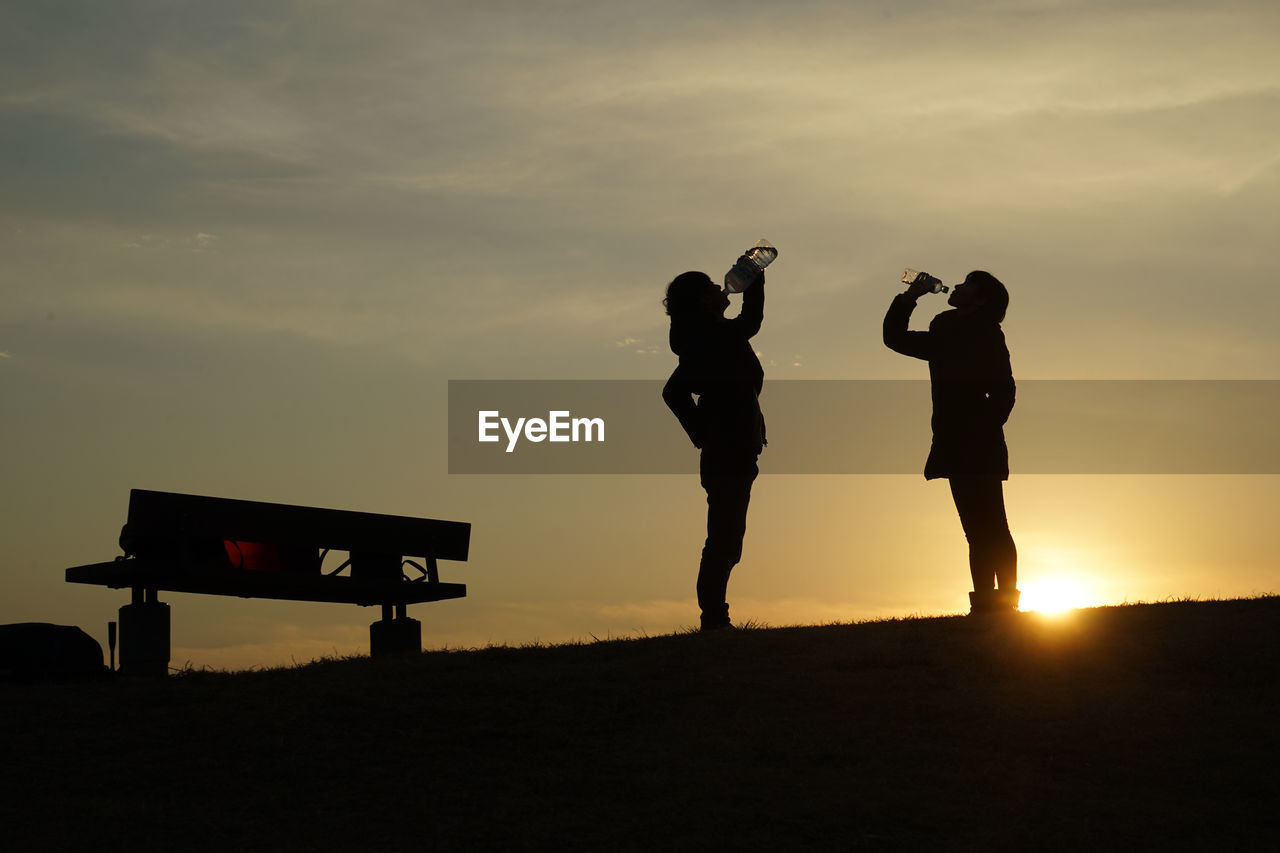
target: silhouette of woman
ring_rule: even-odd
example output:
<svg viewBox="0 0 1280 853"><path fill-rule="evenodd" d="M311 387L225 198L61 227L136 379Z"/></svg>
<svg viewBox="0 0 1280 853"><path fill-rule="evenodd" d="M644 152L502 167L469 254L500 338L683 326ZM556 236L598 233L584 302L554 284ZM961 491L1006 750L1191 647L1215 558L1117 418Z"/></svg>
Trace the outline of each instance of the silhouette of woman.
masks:
<svg viewBox="0 0 1280 853"><path fill-rule="evenodd" d="M669 283L664 304L671 319L670 346L680 361L663 389L663 397L694 445L700 449L700 481L707 494L707 535L702 552L696 587L703 631L732 627L726 598L729 575L741 556L752 483L758 474L757 459L765 444L764 420L757 400L763 384L763 370L749 341L758 331L763 320L764 272L744 292L742 310L736 318L726 319L723 314L729 303L727 295L703 272L686 272Z"/></svg>
<svg viewBox="0 0 1280 853"><path fill-rule="evenodd" d="M928 361L931 380L933 441L924 472L926 479L947 478L967 540L972 581L971 613L1010 612L1017 609L1017 551L1007 523L1002 482L1009 477L1008 455L1003 429L1015 402L1015 385L1001 325L1010 299L1004 285L987 271L973 271L951 292L947 301L953 308L934 317L927 332L908 331L909 319L919 297L931 289L921 276L895 297L883 320L883 342L894 351Z"/></svg>

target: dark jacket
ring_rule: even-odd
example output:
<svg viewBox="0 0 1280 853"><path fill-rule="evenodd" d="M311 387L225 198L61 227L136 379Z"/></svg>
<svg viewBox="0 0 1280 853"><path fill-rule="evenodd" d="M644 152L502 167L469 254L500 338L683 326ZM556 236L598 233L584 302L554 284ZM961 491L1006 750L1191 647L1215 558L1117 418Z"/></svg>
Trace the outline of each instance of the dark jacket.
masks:
<svg viewBox="0 0 1280 853"><path fill-rule="evenodd" d="M670 345L680 362L663 389L664 401L676 416L696 447L714 452L759 454L765 442L764 420L757 400L763 386L763 369L749 341L758 331L763 320L764 286L758 283L744 291L741 313L733 319L693 317L672 318Z"/></svg>
<svg viewBox="0 0 1280 853"><path fill-rule="evenodd" d="M900 293L893 301L883 321L883 343L897 352L929 362L933 408L932 423L933 441L924 472L926 479L972 476L997 476L1009 479L1008 453L1002 430L1015 402L1015 384L1012 376L1009 353L999 324L972 314L963 314L956 310L944 311L932 319L928 332L908 331L909 319L916 302Z"/></svg>

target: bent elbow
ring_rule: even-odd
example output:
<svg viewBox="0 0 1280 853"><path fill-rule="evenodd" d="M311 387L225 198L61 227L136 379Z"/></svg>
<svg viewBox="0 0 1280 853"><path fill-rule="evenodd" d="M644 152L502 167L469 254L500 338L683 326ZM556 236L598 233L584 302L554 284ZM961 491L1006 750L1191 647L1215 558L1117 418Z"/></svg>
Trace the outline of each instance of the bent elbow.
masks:
<svg viewBox="0 0 1280 853"><path fill-rule="evenodd" d="M668 381L662 391L662 398L667 407L674 411L678 411L681 404L682 399L687 400L689 395L679 384L673 381Z"/></svg>

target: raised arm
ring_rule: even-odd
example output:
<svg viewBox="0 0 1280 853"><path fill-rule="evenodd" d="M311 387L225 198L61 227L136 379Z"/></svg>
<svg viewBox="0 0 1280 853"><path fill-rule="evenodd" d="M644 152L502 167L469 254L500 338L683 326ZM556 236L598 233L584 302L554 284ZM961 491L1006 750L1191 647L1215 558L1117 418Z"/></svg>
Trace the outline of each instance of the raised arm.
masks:
<svg viewBox="0 0 1280 853"><path fill-rule="evenodd" d="M764 300L764 274L761 270L756 281L749 286L743 293L743 303L739 315L728 322L732 324L744 338L751 338L758 332L762 324Z"/></svg>
<svg viewBox="0 0 1280 853"><path fill-rule="evenodd" d="M908 330L910 317L916 306L916 300L909 292L896 295L883 320L883 340L886 346L899 353L928 361L932 354L932 349L930 334L926 332Z"/></svg>

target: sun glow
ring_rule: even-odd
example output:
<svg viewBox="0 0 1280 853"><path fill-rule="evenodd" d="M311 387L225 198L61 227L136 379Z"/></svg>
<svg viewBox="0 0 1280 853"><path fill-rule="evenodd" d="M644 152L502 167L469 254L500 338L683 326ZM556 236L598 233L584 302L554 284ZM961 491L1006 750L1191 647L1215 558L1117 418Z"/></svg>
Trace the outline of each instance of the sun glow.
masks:
<svg viewBox="0 0 1280 853"><path fill-rule="evenodd" d="M1041 578L1023 585L1020 603L1020 609L1024 611L1033 611L1047 615L1058 615L1077 608L1095 606L1101 603L1096 597L1088 593L1076 578L1061 575Z"/></svg>

